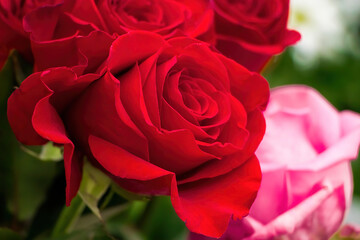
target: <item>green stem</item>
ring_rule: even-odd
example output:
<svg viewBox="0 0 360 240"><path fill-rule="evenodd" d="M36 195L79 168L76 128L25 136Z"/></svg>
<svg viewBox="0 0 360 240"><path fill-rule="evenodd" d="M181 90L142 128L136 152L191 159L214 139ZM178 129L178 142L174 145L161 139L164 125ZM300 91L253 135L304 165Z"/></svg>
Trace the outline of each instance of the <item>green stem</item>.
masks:
<svg viewBox="0 0 360 240"><path fill-rule="evenodd" d="M149 201L148 200L138 201L140 200L136 200L131 202L127 211L127 221L132 223L136 223L140 220L144 213Z"/></svg>
<svg viewBox="0 0 360 240"><path fill-rule="evenodd" d="M77 195L72 201L71 205L68 207L64 207L56 223L52 233L52 238L58 237L70 232L73 228L85 208L85 204L80 197L80 196Z"/></svg>
<svg viewBox="0 0 360 240"><path fill-rule="evenodd" d="M106 209L105 208L110 202L113 197L115 192L114 191L111 187L110 190L108 194L106 196L104 200L99 209L102 210Z"/></svg>
<svg viewBox="0 0 360 240"><path fill-rule="evenodd" d="M12 59L14 68L16 84L17 82L18 86L20 86L22 82L26 77L23 71L19 60L17 55L15 54L13 54L11 55Z"/></svg>

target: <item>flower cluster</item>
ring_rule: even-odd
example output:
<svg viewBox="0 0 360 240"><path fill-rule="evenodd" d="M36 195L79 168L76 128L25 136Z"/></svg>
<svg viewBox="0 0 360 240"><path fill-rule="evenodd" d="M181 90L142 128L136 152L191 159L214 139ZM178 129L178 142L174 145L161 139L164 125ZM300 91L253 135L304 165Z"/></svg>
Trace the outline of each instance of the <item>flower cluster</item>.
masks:
<svg viewBox="0 0 360 240"><path fill-rule="evenodd" d="M0 30L2 34L0 41L2 46L1 59L5 59L6 54L12 48L16 49L29 59L34 58L36 71L40 71L50 67L88 65L93 66L93 60L104 60L97 55L106 56L111 43L118 36L136 30L147 31L161 35L166 39L181 36L192 37L213 44L225 55L235 60L251 70L260 71L271 56L281 52L285 47L294 43L301 38L298 32L287 29L287 22L289 7L289 0L276 0L275 2L259 1L201 0L192 1L188 0L128 0L124 1L116 0L42 0L13 1L7 0L0 3Z"/></svg>
<svg viewBox="0 0 360 240"><path fill-rule="evenodd" d="M84 156L94 166L106 174L121 187L134 193L153 195L170 195L173 208L191 232L205 236L218 238L235 228L241 230L241 236L250 237L286 235L291 237L298 233L294 229L306 229L313 234L322 229L321 236L329 236L339 227L345 210L350 203L351 183L348 160L354 158L359 144L359 117L351 113L338 114L311 90L301 87L273 90L269 107L264 116L270 93L267 81L259 74L269 59L300 39L300 34L287 28L289 0L259 1L201 0L5 0L0 2L0 68L11 50L15 49L34 66L34 73L25 79L8 100L8 120L18 140L25 145L43 145L49 141L64 146L64 159L66 183L66 204L70 205L78 191L81 180ZM311 224L309 218L316 218L319 223L327 216L323 210L327 205L339 207L328 228ZM279 226L279 222L292 217L304 208L308 211L301 214L301 220L287 222L288 226ZM257 149L265 134L265 117L268 125L264 142ZM317 171L307 168L310 160ZM326 128L321 120L333 125ZM337 176L326 177L337 171Z"/></svg>

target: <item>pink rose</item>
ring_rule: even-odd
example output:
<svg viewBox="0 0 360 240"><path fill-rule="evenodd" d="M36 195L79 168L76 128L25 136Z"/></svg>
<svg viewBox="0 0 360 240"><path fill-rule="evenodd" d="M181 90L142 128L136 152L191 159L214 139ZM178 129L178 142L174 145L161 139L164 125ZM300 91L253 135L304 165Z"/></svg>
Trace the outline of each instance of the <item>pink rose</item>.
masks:
<svg viewBox="0 0 360 240"><path fill-rule="evenodd" d="M337 231L343 221L346 210L350 207L352 195L352 176L350 160L357 157L360 140L360 115L349 111L339 112L317 92L313 89L303 86L288 86L276 89L272 91L268 108L265 113L267 128L264 139L256 153L260 161L263 173L262 183L257 197L248 217L240 221L233 221L222 239L232 240L239 239L288 239L294 240L313 239L327 239ZM207 239L197 235L191 235L192 240Z"/></svg>

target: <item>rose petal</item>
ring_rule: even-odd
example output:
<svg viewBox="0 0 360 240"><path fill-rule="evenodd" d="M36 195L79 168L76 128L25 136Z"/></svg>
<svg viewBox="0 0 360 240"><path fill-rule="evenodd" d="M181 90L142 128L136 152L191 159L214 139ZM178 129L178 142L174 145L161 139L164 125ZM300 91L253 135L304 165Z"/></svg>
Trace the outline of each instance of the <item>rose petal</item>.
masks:
<svg viewBox="0 0 360 240"><path fill-rule="evenodd" d="M187 227L194 232L217 238L221 236L226 229L232 215L238 218L241 218L248 214L249 209L256 196L257 190L260 184L261 174L259 165L256 158L252 158L247 161L240 167L222 176L206 179L179 186L179 196L181 201L175 198L174 191L172 194L172 200L175 210L181 219L186 222Z"/></svg>
<svg viewBox="0 0 360 240"><path fill-rule="evenodd" d="M66 180L66 205L69 206L73 197L75 197L79 188L82 175L82 159L77 156L74 152L74 145L71 141L66 134L65 128L62 121L54 107L50 103L49 99L52 94L48 95L50 96L45 97L38 102L35 107L32 120L32 123L37 133L44 138L55 143L64 145L64 160Z"/></svg>
<svg viewBox="0 0 360 240"><path fill-rule="evenodd" d="M82 148L89 151L87 146L89 135L94 135L126 149L133 154L144 159L148 160L148 154L147 141L144 136L134 124L124 108L120 100L120 84L118 80L113 78L110 73L106 73L104 76L92 84L69 108L65 116L67 127Z"/></svg>
<svg viewBox="0 0 360 240"><path fill-rule="evenodd" d="M107 32L109 32L109 31L100 12L95 3L94 0L76 0L78 1L74 1L74 5L71 9L71 13L75 16L85 21L90 22L94 24L99 28Z"/></svg>
<svg viewBox="0 0 360 240"><path fill-rule="evenodd" d="M129 179L133 179L143 181L151 180L168 175L173 175L173 173L167 171L156 166L145 160L140 158L121 148L102 139L92 135L89 135L89 145L92 153L95 158L106 170L112 174L117 177Z"/></svg>
<svg viewBox="0 0 360 240"><path fill-rule="evenodd" d="M149 32L145 32L137 31L136 33L132 32L119 37L114 41L110 50L108 61L108 67L112 74L116 76L120 72L131 66L136 62L140 62L144 60L157 52L162 46L166 45L165 41L158 35ZM146 42L146 44L143 43Z"/></svg>
<svg viewBox="0 0 360 240"><path fill-rule="evenodd" d="M253 153L256 149L262 139L265 129L265 121L260 111L255 111L248 115L248 123L246 128L250 134L246 143L243 148L244 150L234 154L225 157L220 160L217 159L210 161L196 169L181 179L180 183L185 183L195 181L201 179L208 178L212 178L226 173L237 167L238 167L250 158L253 157ZM227 150L225 145L224 151Z"/></svg>
<svg viewBox="0 0 360 240"><path fill-rule="evenodd" d="M46 95L50 94L50 91L42 84L40 79L41 73L35 73L26 78L21 85L19 89L15 90L13 94L9 97L8 102L7 114L10 125L17 139L21 142L28 145L38 145L45 144L46 140L39 135L33 128L31 120L36 103Z"/></svg>
<svg viewBox="0 0 360 240"><path fill-rule="evenodd" d="M247 111L251 111L257 108L265 110L270 94L269 90L269 86L266 80L258 74L249 72L245 68L233 61L219 54L218 56L224 63L227 68L229 76L231 80L231 91L232 95L238 99L244 106Z"/></svg>
<svg viewBox="0 0 360 240"><path fill-rule="evenodd" d="M337 141L340 137L340 121L336 109L331 106L327 100L314 90L305 86L290 86L276 89L272 92L271 100L272 104L280 105L282 110L286 112L290 110L293 111L298 109L300 110L305 108L309 109L309 113L306 115L308 119L308 127L306 131L311 142L318 152L321 152ZM327 130L331 127L332 131ZM298 99L302 99L302 101L298 101ZM323 124L325 121L327 124Z"/></svg>

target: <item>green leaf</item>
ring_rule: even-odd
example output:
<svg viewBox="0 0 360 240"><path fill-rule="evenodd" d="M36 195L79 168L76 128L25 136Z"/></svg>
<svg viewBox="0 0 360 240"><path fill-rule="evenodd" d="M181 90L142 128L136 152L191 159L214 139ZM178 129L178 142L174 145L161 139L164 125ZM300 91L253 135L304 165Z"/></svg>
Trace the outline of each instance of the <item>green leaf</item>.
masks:
<svg viewBox="0 0 360 240"><path fill-rule="evenodd" d="M11 189L8 188L7 203L8 208L18 220L22 221L30 219L35 213L38 207L45 199L46 191L50 185L56 173L56 167L55 163L48 162L48 163L41 162L25 153L19 149L19 143L18 145L14 139L9 149L2 151L4 159L0 159L8 163L9 170L4 177L7 181L11 182ZM11 133L9 133L8 137L13 137Z"/></svg>
<svg viewBox="0 0 360 240"><path fill-rule="evenodd" d="M140 228L144 236L147 236L148 239L165 240L175 240L180 239L187 234L188 231L183 221L179 218L175 212L171 203L170 197L164 196L159 196L152 199L147 210L141 220L140 224Z"/></svg>
<svg viewBox="0 0 360 240"><path fill-rule="evenodd" d="M16 233L13 231L7 228L0 228L0 239L9 240L22 240L23 238L17 233Z"/></svg>
<svg viewBox="0 0 360 240"><path fill-rule="evenodd" d="M24 221L32 218L38 208L45 198L46 192L52 181L56 173L56 163L52 162L41 162L21 150L20 147L6 123L2 122L2 130L7 133L0 137L0 150L1 154L0 161L1 162L0 179L3 184L1 191L6 195L7 208L12 214L17 221Z"/></svg>
<svg viewBox="0 0 360 240"><path fill-rule="evenodd" d="M93 167L88 161L85 161L83 171L83 176L81 184L79 191L80 196L85 203L97 217L101 220L102 219L98 205L99 201L109 187L111 182L110 178L98 169Z"/></svg>
<svg viewBox="0 0 360 240"><path fill-rule="evenodd" d="M127 221L135 223L136 222L142 217L144 212L145 212L147 205L149 201L147 200L143 201L139 201L137 200L131 202L129 207L127 211Z"/></svg>

